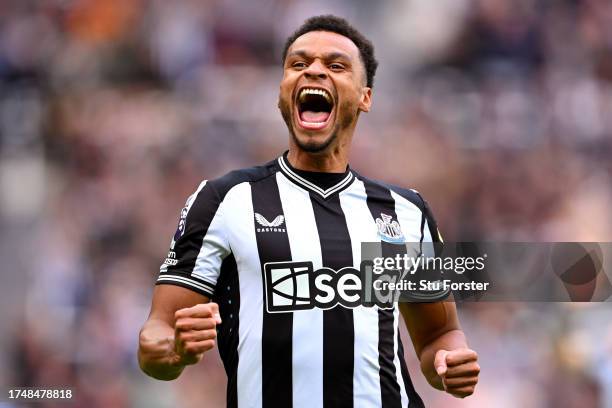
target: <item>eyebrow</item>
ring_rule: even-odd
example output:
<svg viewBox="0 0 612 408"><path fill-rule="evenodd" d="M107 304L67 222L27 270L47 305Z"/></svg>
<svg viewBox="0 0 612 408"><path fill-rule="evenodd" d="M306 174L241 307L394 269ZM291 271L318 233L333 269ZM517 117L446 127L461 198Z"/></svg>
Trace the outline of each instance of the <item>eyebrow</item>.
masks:
<svg viewBox="0 0 612 408"><path fill-rule="evenodd" d="M344 59L348 61L352 61L348 54L341 52L335 51L323 55L323 59L328 60L340 59ZM294 56L298 56L309 59L312 58L312 54L311 54L304 50L296 50L290 52L287 56L287 58Z"/></svg>

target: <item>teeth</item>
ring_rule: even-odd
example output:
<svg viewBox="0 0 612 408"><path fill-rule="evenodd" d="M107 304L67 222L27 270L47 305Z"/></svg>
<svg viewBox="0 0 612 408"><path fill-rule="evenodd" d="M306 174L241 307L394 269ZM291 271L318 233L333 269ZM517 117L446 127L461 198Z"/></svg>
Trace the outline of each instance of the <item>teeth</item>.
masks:
<svg viewBox="0 0 612 408"><path fill-rule="evenodd" d="M328 92L324 90L319 89L305 88L300 93L299 98L301 102L303 101L307 94L308 95L318 95L322 96L326 99L328 103L332 104L332 99Z"/></svg>

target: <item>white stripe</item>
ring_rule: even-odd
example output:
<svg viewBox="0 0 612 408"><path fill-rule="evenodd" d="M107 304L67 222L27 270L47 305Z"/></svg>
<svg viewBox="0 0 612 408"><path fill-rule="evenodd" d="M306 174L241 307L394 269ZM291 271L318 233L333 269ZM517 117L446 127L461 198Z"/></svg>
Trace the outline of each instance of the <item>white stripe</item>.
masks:
<svg viewBox="0 0 612 408"><path fill-rule="evenodd" d="M196 259L194 268L191 274L203 280L211 282L215 285L218 279L223 259L231 252L225 230L228 223L225 219L225 208L226 202L230 201L231 192L237 187L235 185L226 195L224 199L219 205L209 225Z"/></svg>
<svg viewBox="0 0 612 408"><path fill-rule="evenodd" d="M433 253L433 247L429 244L425 244L427 239L423 239L424 244L422 248L420 244L421 238L421 222L424 215L420 208L410 201L391 190L391 195L395 202L395 209L401 229L405 239L408 254L414 256L423 250L425 257ZM396 375L400 388L402 406L408 406L409 399L405 387L405 380L401 371L401 363L397 355L399 344L398 334L397 333L399 325L399 308L395 306L394 315L394 364L396 368ZM427 300L440 296L439 292L431 295L415 292L410 295L416 299ZM427 229L427 224L423 227ZM428 240L431 241L431 236Z"/></svg>
<svg viewBox="0 0 612 408"><path fill-rule="evenodd" d="M422 213L421 209L410 201L391 190L391 195L395 202L395 211L405 239L405 242L410 243L419 243L421 238L421 227Z"/></svg>
<svg viewBox="0 0 612 408"><path fill-rule="evenodd" d="M175 273L175 274L164 275L160 275L160 278L169 277L174 277L187 280L203 286L214 292L215 286L215 284L209 282L205 282L194 279L191 279L191 278L187 276L181 275L179 273Z"/></svg>
<svg viewBox="0 0 612 408"><path fill-rule="evenodd" d="M423 214L420 208L410 201L391 190L390 191L391 195L395 202L395 211L405 240L408 255L413 256L417 256L420 251L421 229L421 222ZM398 342L397 333L399 325L399 309L396 305L394 309L394 363L396 370L396 377L399 383L402 406L407 407L409 400L405 386L405 382L401 370L401 364L397 355L399 346Z"/></svg>
<svg viewBox="0 0 612 408"><path fill-rule="evenodd" d="M297 311L293 313L292 362L293 402L293 408L323 408L323 312L320 308ZM286 228L293 261L312 261L314 270L322 268L322 259L317 228L309 193L303 190L295 189L291 182L278 172L276 176L283 210L285 216Z"/></svg>
<svg viewBox="0 0 612 408"><path fill-rule="evenodd" d="M206 293L210 294L214 293L213 289L207 286L202 285L199 283L189 279L181 277L175 276L160 276L157 281L160 282L176 282L183 283L206 292Z"/></svg>
<svg viewBox="0 0 612 408"><path fill-rule="evenodd" d="M244 182L233 187L226 196L224 211L232 217L226 222L230 223L228 230L239 275L240 307L239 311L238 346L237 393L238 407L262 408L262 345L261 340L263 320L263 290L261 268L255 233L253 208L250 183Z"/></svg>
<svg viewBox="0 0 612 408"><path fill-rule="evenodd" d="M288 176L298 183L312 190L325 198L326 198L346 185L352 180L353 176L351 172L348 173L345 178L335 185L326 190L319 187L315 184L298 175L297 173L293 172L285 162L284 157L280 156L278 160L280 167L286 172Z"/></svg>
<svg viewBox="0 0 612 408"><path fill-rule="evenodd" d="M427 220L425 221L423 229L423 238L421 246L421 221L424 214L421 209L410 201L392 191L390 192L395 202L395 208L402 231L404 235L407 249L409 255L416 256L420 251L426 257L433 257L435 254L432 238ZM416 299L424 300L439 299L450 290L441 290L441 291L426 293L421 293L415 292L410 295Z"/></svg>
<svg viewBox="0 0 612 408"><path fill-rule="evenodd" d="M402 407L408 407L409 399L405 388L405 384L401 369L400 361L398 356L399 342L398 334L399 322L399 307L396 305L394 308L394 314L393 312L394 320L394 331L393 335L394 341L394 363L396 370L396 377L400 387L401 403Z"/></svg>
<svg viewBox="0 0 612 408"><path fill-rule="evenodd" d="M378 335L378 308L359 306L353 310L355 337L354 351L353 406L368 408L381 407L380 371L378 347L379 340ZM339 194L341 207L345 215L353 253L354 267L358 268L361 260L361 242L379 242L376 225L367 204L365 187L362 181L357 179L353 185Z"/></svg>

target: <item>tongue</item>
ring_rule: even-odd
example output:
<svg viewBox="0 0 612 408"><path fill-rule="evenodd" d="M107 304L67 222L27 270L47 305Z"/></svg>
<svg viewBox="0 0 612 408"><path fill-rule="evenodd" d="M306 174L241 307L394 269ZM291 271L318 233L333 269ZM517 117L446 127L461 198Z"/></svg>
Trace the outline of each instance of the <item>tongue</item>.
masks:
<svg viewBox="0 0 612 408"><path fill-rule="evenodd" d="M300 116L303 121L308 122L314 122L321 123L326 121L329 117L330 113L328 112L320 111L322 112L308 111L303 111Z"/></svg>

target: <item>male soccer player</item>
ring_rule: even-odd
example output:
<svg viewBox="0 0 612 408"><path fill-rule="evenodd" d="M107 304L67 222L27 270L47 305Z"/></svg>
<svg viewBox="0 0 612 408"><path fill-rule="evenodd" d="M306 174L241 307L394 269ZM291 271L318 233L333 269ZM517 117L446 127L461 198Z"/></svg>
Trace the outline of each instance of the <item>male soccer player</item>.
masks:
<svg viewBox="0 0 612 408"><path fill-rule="evenodd" d="M140 334L139 361L143 372L162 380L176 379L187 365L198 363L205 353L217 345L228 377L227 404L231 407L284 408L313 407L423 407L423 403L413 387L406 366L398 329L400 310L409 331L424 374L431 385L461 398L472 394L478 378L477 354L468 348L452 302L402 303L389 309L352 303L358 281L343 268L359 268L362 242L438 242L437 226L427 205L416 192L375 182L348 168L349 149L359 115L370 110L373 80L377 65L371 43L344 20L330 15L309 18L287 41L283 54L284 74L280 87L278 106L290 133L288 153L262 166L232 172L218 179L202 182L181 211L179 226L159 275L153 297L151 313Z"/></svg>

